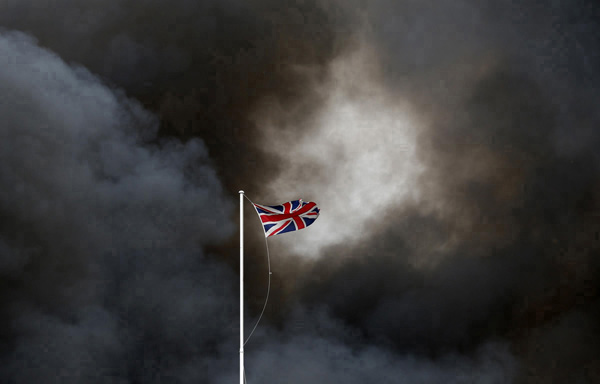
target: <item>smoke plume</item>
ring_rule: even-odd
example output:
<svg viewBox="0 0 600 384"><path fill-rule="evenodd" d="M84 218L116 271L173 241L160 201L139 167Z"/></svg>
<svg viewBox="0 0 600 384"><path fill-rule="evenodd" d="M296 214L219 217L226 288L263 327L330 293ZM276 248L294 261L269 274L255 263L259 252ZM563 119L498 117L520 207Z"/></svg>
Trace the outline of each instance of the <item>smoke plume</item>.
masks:
<svg viewBox="0 0 600 384"><path fill-rule="evenodd" d="M318 202L322 216L309 229L270 239L273 274L272 298L262 323L246 348L247 382L326 383L496 383L597 382L600 376L598 277L599 144L598 7L590 2L484 2L465 0L432 4L416 1L339 2L215 1L16 1L0 4L0 110L1 122L0 211L1 382L225 383L237 380L237 243L235 203L241 188L257 203L274 204L297 198ZM248 325L259 315L266 286L265 245L254 213L246 207Z"/></svg>

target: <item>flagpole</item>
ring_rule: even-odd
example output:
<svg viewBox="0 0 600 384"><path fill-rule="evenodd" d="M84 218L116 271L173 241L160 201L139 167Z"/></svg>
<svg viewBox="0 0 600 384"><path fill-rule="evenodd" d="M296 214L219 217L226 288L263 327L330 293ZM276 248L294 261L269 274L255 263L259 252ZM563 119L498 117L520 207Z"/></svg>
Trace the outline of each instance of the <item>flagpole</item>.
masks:
<svg viewBox="0 0 600 384"><path fill-rule="evenodd" d="M243 350L244 342L244 314L243 310L244 296L243 298L244 291L243 287L244 279L244 269L243 240L243 206L244 190L239 190L240 198L240 351L239 349L240 357L240 363L239 367L240 371L240 384L244 384L244 348Z"/></svg>

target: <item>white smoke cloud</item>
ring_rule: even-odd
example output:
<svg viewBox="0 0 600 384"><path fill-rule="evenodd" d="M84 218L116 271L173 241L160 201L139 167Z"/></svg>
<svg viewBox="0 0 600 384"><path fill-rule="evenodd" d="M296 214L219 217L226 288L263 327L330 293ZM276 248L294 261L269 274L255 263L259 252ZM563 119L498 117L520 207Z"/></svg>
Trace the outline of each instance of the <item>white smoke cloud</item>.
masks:
<svg viewBox="0 0 600 384"><path fill-rule="evenodd" d="M279 116L271 118L272 110L266 108L259 113L259 124L265 127L264 150L279 155L285 170L269 185L270 196L281 199L298 197L316 201L322 210L322 214L309 230L299 232L293 238L282 236L280 243L299 254L317 256L323 247L343 243L351 243L369 235L388 210L419 199L420 193L416 180L423 169L415 155L419 121L411 113L408 103L387 92L382 84L375 53L362 43L357 49L332 61L328 80L315 86L315 91L324 102L315 114L307 119L295 120L295 116L285 117L285 111L276 111Z"/></svg>

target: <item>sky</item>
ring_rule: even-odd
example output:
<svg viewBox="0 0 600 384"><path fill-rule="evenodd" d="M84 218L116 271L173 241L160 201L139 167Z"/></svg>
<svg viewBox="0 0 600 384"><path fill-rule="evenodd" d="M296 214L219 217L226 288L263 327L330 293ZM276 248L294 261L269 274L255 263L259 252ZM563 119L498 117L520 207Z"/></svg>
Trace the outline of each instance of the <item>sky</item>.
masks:
<svg viewBox="0 0 600 384"><path fill-rule="evenodd" d="M600 109L600 7L590 0L536 1L295 0L219 1L183 0L5 0L0 5L0 383L210 383L238 382L239 316L238 189L257 203L270 205L300 198L318 203L322 214L310 228L269 239L273 276L269 301L262 321L245 349L247 383L560 383L589 384L600 382L600 154ZM263 307L268 275L265 245L258 217L245 205L246 325L253 325Z"/></svg>

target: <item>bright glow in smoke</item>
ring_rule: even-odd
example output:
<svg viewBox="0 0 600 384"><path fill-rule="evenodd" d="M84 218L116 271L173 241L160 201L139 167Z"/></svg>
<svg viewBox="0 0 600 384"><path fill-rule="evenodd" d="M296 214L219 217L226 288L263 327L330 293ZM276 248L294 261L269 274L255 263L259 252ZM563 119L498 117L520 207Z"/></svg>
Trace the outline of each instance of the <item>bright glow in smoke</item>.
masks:
<svg viewBox="0 0 600 384"><path fill-rule="evenodd" d="M300 198L317 202L322 211L319 219L309 229L275 238L277 243L301 255L318 256L320 250L327 246L356 241L369 234L370 230L387 211L419 197L416 180L422 169L415 157L416 123L410 117L407 104L388 93L378 79L378 72L373 53L363 46L349 56L341 57L332 64L329 80L317 86L317 91L325 100L318 114L307 121L291 121L282 110L276 124L267 111L261 115L267 119L259 122L267 128L264 140L280 157L285 169L270 186L270 195L284 199ZM283 122L286 134L282 137L279 125ZM283 201L266 201L265 203L279 203Z"/></svg>

